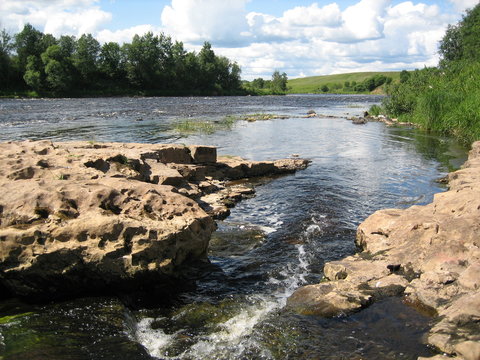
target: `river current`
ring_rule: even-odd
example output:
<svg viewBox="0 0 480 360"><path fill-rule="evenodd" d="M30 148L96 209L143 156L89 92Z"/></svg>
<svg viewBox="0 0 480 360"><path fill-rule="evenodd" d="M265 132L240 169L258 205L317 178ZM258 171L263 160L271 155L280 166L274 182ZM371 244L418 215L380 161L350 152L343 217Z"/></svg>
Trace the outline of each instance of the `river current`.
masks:
<svg viewBox="0 0 480 360"><path fill-rule="evenodd" d="M382 100L376 96L332 95L292 95L279 97L41 99L37 100L0 100L0 141L32 139L103 141L200 144L217 146L220 155L238 155L251 160L267 160L296 156L311 159L310 167L294 175L258 181L255 196L236 205L230 217L218 223L218 229L211 240L209 254L211 266L197 273L195 286L165 305L165 299L149 299L148 306L137 306L119 315L109 315L116 299L96 298L79 299L59 304L30 305L11 299L0 302L0 359L131 359L135 358L150 359L412 359L433 354L421 341L432 319L401 303L401 298L386 299L352 316L329 319L294 314L284 309L288 297L300 286L321 281L323 263L353 254L356 226L373 212L382 208L401 208L430 202L434 194L446 190L436 180L463 163L466 151L452 140L408 128L390 128L381 123L370 122L365 125L355 125L346 118L360 115L372 105ZM179 121L221 121L227 116L243 117L259 113L285 115L285 118L252 122L237 120L230 129L221 129L212 133L182 133L175 130ZM122 344L129 343L128 349L110 340L115 336L124 338ZM119 322L121 336L107 324ZM313 118L303 118L310 109L320 116Z"/></svg>

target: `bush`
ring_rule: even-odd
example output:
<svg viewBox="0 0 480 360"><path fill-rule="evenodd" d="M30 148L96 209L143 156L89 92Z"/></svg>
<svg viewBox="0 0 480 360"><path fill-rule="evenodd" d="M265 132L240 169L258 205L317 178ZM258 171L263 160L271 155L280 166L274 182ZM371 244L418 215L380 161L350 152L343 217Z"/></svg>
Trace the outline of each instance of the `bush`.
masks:
<svg viewBox="0 0 480 360"><path fill-rule="evenodd" d="M433 68L413 71L407 81L389 87L389 97L384 100L383 105L388 115L396 117L401 117L405 120L419 124L424 129L437 131L455 136L463 142L468 143L480 139L480 89L480 83L477 78L480 73L480 62L456 61L449 64L441 69Z"/></svg>
<svg viewBox="0 0 480 360"><path fill-rule="evenodd" d="M440 52L442 59L439 68L427 68L410 72L403 71L400 75L400 83L388 86L388 95L383 104L388 114L394 116L398 116L421 125L424 129L437 131L455 136L463 142L468 143L480 139L480 83L479 79L480 69L480 4L470 10L457 25L448 27L446 34L440 43Z"/></svg>
<svg viewBox="0 0 480 360"><path fill-rule="evenodd" d="M369 114L373 116L378 116L384 112L384 111L381 106L376 105L372 105L368 111Z"/></svg>

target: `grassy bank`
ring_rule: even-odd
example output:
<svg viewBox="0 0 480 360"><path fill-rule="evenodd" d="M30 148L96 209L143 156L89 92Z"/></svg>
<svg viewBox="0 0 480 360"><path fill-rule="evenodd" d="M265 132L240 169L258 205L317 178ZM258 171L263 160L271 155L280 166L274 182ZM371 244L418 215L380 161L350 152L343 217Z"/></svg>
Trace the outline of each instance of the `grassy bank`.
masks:
<svg viewBox="0 0 480 360"><path fill-rule="evenodd" d="M369 79L379 75L392 78L392 82L397 82L400 77L400 72L357 72L351 73L309 77L288 80L288 92L292 94L315 93L358 93L360 92L355 91L355 86L364 82ZM371 91L366 90L359 93L369 93ZM326 91L322 91L326 89L325 86L329 89Z"/></svg>
<svg viewBox="0 0 480 360"><path fill-rule="evenodd" d="M445 34L439 45L441 59L438 67L426 68L408 73L398 84L393 84L387 90L389 97L383 101L383 111L393 117L397 117L401 120L416 123L423 129L436 131L453 136L465 144L470 145L473 141L480 140L480 3L473 8L467 11L461 21L453 26L449 25Z"/></svg>
<svg viewBox="0 0 480 360"><path fill-rule="evenodd" d="M456 61L439 68L428 68L414 71L406 82L394 85L388 91L390 96L384 100L383 107L384 112L393 117L397 117L402 121L417 123L422 129L437 131L454 137L467 144L480 139L480 62Z"/></svg>

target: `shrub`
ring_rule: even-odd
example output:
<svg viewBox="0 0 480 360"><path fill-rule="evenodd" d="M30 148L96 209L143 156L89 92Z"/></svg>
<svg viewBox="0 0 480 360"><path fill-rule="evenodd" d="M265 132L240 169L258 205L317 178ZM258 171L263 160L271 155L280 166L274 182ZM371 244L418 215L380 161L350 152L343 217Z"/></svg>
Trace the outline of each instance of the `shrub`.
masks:
<svg viewBox="0 0 480 360"><path fill-rule="evenodd" d="M384 111L381 106L376 105L372 105L368 111L369 114L373 116L378 116L384 112Z"/></svg>
<svg viewBox="0 0 480 360"><path fill-rule="evenodd" d="M389 88L389 97L384 100L383 105L388 115L400 117L413 122L428 130L433 130L452 135L467 143L480 139L480 86L478 79L480 72L480 62L457 61L449 63L441 69L435 68L427 68L413 72L406 82L393 85Z"/></svg>

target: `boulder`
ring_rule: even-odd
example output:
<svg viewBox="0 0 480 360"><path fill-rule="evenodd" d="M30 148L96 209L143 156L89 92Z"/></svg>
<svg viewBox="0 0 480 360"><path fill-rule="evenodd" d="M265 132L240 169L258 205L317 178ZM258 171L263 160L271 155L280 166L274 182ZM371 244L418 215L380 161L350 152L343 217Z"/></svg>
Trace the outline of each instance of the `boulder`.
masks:
<svg viewBox="0 0 480 360"><path fill-rule="evenodd" d="M347 314L367 306L372 299L372 296L356 288L350 283L342 281L332 281L334 282L323 283L316 285L307 285L297 290L287 301L287 307L303 315L315 315L329 317Z"/></svg>
<svg viewBox="0 0 480 360"><path fill-rule="evenodd" d="M358 125L363 125L367 123L368 122L366 118L362 117L354 117L351 119L353 124Z"/></svg>
<svg viewBox="0 0 480 360"><path fill-rule="evenodd" d="M480 245L480 141L472 145L468 160L461 169L449 175L449 191L436 194L432 203L424 206L413 206L407 209L389 209L377 211L360 224L357 231L356 243L360 250L359 254L325 264L324 271L326 282L297 289L288 302L294 310L328 316L356 311L384 296L405 295L406 302L436 315L437 322L429 332L428 342L445 353L467 359L479 359L480 349ZM351 299L347 307L342 299Z"/></svg>
<svg viewBox="0 0 480 360"><path fill-rule="evenodd" d="M55 143L49 141L0 143L0 287L16 295L51 298L90 293L140 290L155 286L176 286L183 269L197 261L207 261L207 249L211 235L216 228L213 217L226 217L229 208L246 196L250 196L255 190L237 185L226 185L229 179L291 172L304 167L301 159L289 167L277 166L272 162L253 162L239 160L241 171L232 176L230 162L217 161L216 148L207 146L75 142Z"/></svg>
<svg viewBox="0 0 480 360"><path fill-rule="evenodd" d="M217 151L216 147L210 146L189 146L190 151L192 159L193 159L193 163L197 164L208 163L216 163L217 161Z"/></svg>
<svg viewBox="0 0 480 360"><path fill-rule="evenodd" d="M195 201L173 192L171 186L163 186L114 178L106 178L96 181L79 181L63 184L61 180L27 183L23 180L1 185L6 194L2 198L2 222L0 230L0 278L3 284L16 294L22 296L47 292L58 296L106 288L118 290L133 286L134 282L140 283L155 274L158 279L173 277L176 269L190 259L206 259L206 252L211 233L215 230L214 222Z"/></svg>

